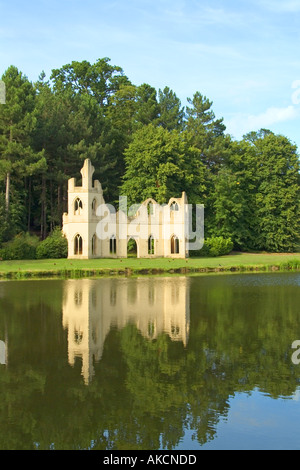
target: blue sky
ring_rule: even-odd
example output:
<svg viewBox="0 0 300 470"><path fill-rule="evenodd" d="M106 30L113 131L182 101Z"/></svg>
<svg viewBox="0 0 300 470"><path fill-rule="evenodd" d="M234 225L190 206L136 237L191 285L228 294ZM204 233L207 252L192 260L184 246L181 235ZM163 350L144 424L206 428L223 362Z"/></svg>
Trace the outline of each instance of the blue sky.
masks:
<svg viewBox="0 0 300 470"><path fill-rule="evenodd" d="M300 148L300 58L299 51L300 29L300 0L210 0L83 0L0 0L0 76L11 65L17 66L30 80L35 81L43 69L49 78L52 69L60 67L74 60L87 60L93 63L99 58L110 57L112 65L121 66L125 73L134 84L148 83L157 89L167 86L173 90L186 106L186 99L198 91L213 101L213 109L217 118L223 117L228 133L238 140L245 133L263 127L285 135Z"/></svg>

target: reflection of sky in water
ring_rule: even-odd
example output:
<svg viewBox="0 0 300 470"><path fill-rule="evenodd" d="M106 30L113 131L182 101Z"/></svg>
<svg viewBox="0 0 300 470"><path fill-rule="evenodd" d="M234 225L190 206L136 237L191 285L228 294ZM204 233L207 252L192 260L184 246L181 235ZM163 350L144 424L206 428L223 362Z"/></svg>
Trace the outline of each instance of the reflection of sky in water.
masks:
<svg viewBox="0 0 300 470"><path fill-rule="evenodd" d="M216 428L216 433L213 439L200 447L204 450L273 450L279 449L292 450L300 450L300 409L299 405L300 395L300 387L291 398L282 398L273 399L257 390L250 393L237 393L229 399L229 404L230 408L227 417L221 418ZM177 449L194 450L199 449L199 444L196 439L193 439L193 430L186 430L185 435Z"/></svg>
<svg viewBox="0 0 300 470"><path fill-rule="evenodd" d="M223 284L231 286L245 286L249 287L254 286L272 286L276 285L281 286L300 286L300 273L297 272L293 273L286 272L284 273L273 272L268 273L248 273L242 274L218 275L219 281Z"/></svg>

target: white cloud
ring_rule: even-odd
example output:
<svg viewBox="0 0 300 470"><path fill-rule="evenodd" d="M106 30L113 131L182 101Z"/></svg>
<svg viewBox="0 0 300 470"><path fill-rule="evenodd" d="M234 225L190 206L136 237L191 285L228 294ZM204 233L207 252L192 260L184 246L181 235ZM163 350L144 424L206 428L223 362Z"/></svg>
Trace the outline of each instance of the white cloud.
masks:
<svg viewBox="0 0 300 470"><path fill-rule="evenodd" d="M238 138L242 137L245 133L258 130L262 128L269 128L273 125L282 122L289 121L295 119L299 116L299 109L292 105L288 105L290 106L280 108L276 107L270 107L264 112L260 114L254 115L247 115L239 113L231 118L226 124L227 132Z"/></svg>
<svg viewBox="0 0 300 470"><path fill-rule="evenodd" d="M298 111L293 105L289 105L288 107L282 108L271 107L267 109L264 113L257 115L249 116L248 121L249 125L256 127L264 127L272 125L276 123L296 118L298 115Z"/></svg>
<svg viewBox="0 0 300 470"><path fill-rule="evenodd" d="M195 2L183 0L167 0L160 10L160 15L162 15L166 21L183 26L187 27L212 26L224 26L232 28L243 27L247 27L249 24L250 16L241 11L237 11L229 7L211 7L207 1L208 5L203 4L203 2Z"/></svg>

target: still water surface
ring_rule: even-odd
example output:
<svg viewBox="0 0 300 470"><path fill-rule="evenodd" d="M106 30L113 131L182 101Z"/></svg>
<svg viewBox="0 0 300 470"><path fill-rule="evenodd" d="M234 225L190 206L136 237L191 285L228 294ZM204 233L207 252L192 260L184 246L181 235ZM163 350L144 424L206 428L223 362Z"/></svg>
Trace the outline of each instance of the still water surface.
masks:
<svg viewBox="0 0 300 470"><path fill-rule="evenodd" d="M300 366L292 362L292 343L300 337L300 273L272 273L271 274L211 275L192 277L60 280L42 281L9 281L0 283L0 449L161 449L300 449Z"/></svg>

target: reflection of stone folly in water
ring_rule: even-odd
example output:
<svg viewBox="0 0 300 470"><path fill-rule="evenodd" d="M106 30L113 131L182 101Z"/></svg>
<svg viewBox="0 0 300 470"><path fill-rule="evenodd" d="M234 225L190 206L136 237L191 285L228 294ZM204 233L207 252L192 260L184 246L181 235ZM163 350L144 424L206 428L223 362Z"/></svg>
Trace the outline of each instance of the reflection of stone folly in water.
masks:
<svg viewBox="0 0 300 470"><path fill-rule="evenodd" d="M6 350L5 343L2 341L0 341L0 364L6 364Z"/></svg>
<svg viewBox="0 0 300 470"><path fill-rule="evenodd" d="M149 340L153 340L163 333L168 334L172 341L180 341L186 346L188 341L190 316L189 305L189 287L187 278L162 278L156 279L141 278L137 279L103 279L96 281L88 279L84 280L66 280L63 307L63 326L68 329L68 359L70 364L74 365L76 357L80 357L82 361L82 374L87 384L94 374L93 357L96 362L101 359L105 339L112 327L123 329L129 322L134 323L143 336Z"/></svg>
<svg viewBox="0 0 300 470"><path fill-rule="evenodd" d="M68 257L74 259L105 258L127 258L128 244L130 239L136 244L137 258L155 258L159 257L186 258L188 254L188 238L187 233L189 226L189 213L186 193L182 192L181 198L171 198L166 206L161 206L152 199L148 199L139 206L134 208L134 214L127 214L127 208L121 208L116 213L113 207L105 204L101 183L97 180L93 181L94 168L87 158L81 171L82 177L82 186L76 186L75 177L68 180L68 213L63 214L63 231L68 241Z"/></svg>

